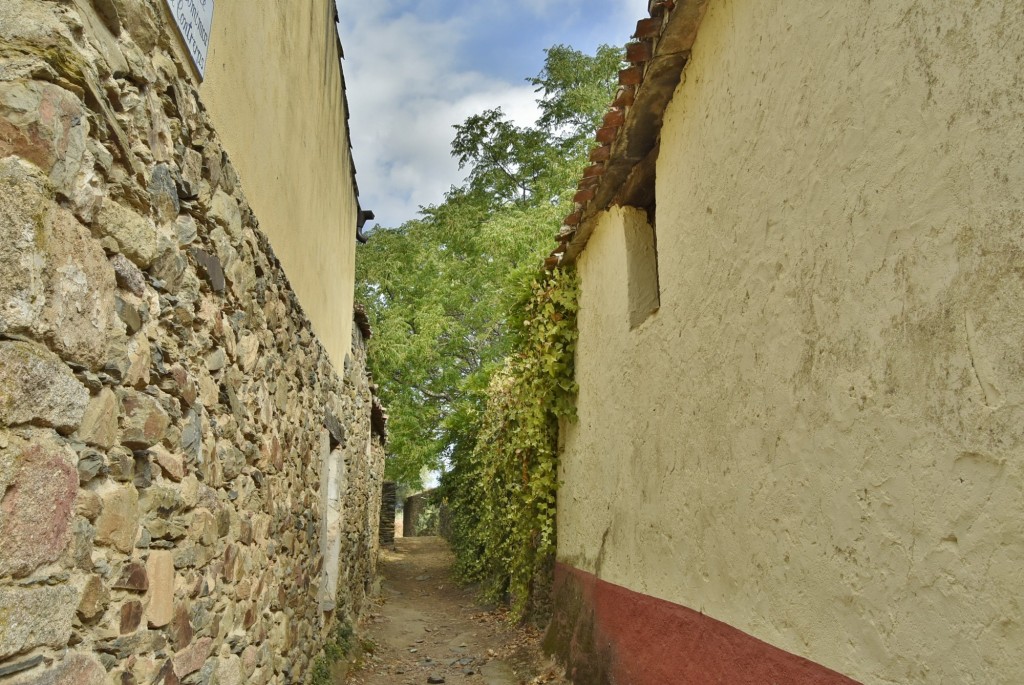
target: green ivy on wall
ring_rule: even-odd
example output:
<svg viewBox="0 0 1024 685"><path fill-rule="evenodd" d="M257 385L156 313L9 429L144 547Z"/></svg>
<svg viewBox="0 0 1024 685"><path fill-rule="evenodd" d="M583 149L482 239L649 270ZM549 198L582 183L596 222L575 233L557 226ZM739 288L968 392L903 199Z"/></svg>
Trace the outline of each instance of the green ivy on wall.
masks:
<svg viewBox="0 0 1024 685"><path fill-rule="evenodd" d="M444 478L443 489L452 512L451 541L457 558L456 569L463 580L481 583L485 601L509 601L514 620L544 613L556 545L555 517L558 480L558 448L559 420L575 418L574 356L577 337L576 323L578 283L575 271L557 268L534 279L518 307L522 319L516 320L517 349L491 379L473 453L458 460Z"/></svg>

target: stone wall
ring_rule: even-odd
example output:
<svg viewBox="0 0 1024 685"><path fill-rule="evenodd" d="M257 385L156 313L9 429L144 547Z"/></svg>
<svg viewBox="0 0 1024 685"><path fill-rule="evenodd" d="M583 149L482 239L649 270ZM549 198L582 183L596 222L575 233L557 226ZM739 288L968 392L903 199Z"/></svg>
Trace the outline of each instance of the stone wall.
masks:
<svg viewBox="0 0 1024 685"><path fill-rule="evenodd" d="M353 346L343 369L333 369L259 227L177 52L156 0L75 1L5 0L0 4L0 675L6 683L284 683L302 681L336 620L355 620L372 585L384 453L370 426L371 393L362 331L353 326ZM328 526L327 477L332 471L345 486L337 492L335 527ZM324 596L333 572L335 592Z"/></svg>
<svg viewBox="0 0 1024 685"><path fill-rule="evenodd" d="M256 2L249 0L216 0L207 68L200 94L248 194L248 198L309 317L315 331L335 364L340 366L348 349L351 321L337 314L353 306L358 197L351 179L354 172L338 40L335 0ZM345 11L363 11L357 4Z"/></svg>
<svg viewBox="0 0 1024 685"><path fill-rule="evenodd" d="M379 541L381 546L393 548L395 543L395 525L397 498L397 484L391 480L383 484L380 512L379 531Z"/></svg>
<svg viewBox="0 0 1024 685"><path fill-rule="evenodd" d="M437 490L433 489L407 497L404 501L403 510L403 537L411 537L443 535L442 524L447 524L448 516L448 508L446 502L441 499Z"/></svg>
<svg viewBox="0 0 1024 685"><path fill-rule="evenodd" d="M421 524L421 518L430 503L430 499L432 492L430 491L416 494L408 497L404 500L403 513L403 537L415 537L436 534L436 530L425 529Z"/></svg>

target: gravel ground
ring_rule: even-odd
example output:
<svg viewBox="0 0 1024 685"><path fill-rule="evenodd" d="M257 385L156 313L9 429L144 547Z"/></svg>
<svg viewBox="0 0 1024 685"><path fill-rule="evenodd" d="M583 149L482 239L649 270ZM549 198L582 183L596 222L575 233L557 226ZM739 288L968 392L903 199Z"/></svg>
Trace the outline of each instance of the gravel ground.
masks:
<svg viewBox="0 0 1024 685"><path fill-rule="evenodd" d="M472 590L459 587L451 576L452 556L444 540L436 537L396 538L396 551L382 551L382 588L376 609L368 618L359 633L369 650L352 663L345 683L352 685L419 685L429 683L480 685L568 685L560 669L542 654L539 646L541 632L533 627L509 626L504 611L486 609L477 604Z"/></svg>

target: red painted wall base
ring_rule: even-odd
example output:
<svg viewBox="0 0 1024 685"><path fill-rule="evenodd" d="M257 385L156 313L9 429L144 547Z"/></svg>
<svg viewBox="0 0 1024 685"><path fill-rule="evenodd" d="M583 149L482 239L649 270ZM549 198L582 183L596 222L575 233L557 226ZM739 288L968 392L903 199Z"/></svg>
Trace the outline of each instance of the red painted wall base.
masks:
<svg viewBox="0 0 1024 685"><path fill-rule="evenodd" d="M576 685L856 685L856 681L795 655L776 648L728 625L685 607L631 591L564 564L558 564L555 571L554 594L554 615L545 637L545 647L566 664Z"/></svg>

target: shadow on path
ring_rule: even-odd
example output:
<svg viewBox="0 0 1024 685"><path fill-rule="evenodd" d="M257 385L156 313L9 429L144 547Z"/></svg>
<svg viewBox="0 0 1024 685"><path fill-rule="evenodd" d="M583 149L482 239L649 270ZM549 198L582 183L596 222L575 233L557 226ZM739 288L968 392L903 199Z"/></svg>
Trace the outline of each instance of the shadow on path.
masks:
<svg viewBox="0 0 1024 685"><path fill-rule="evenodd" d="M364 656L362 668L350 674L346 682L350 685L420 685L426 683L481 685L561 684L569 682L559 676L561 672L539 653L540 630L508 626L503 612L486 610L477 604L472 590L461 588L453 581L451 573L453 559L446 542L438 537L414 538L396 538L396 551L382 550L382 588L378 606L360 632L376 645L373 653Z"/></svg>

